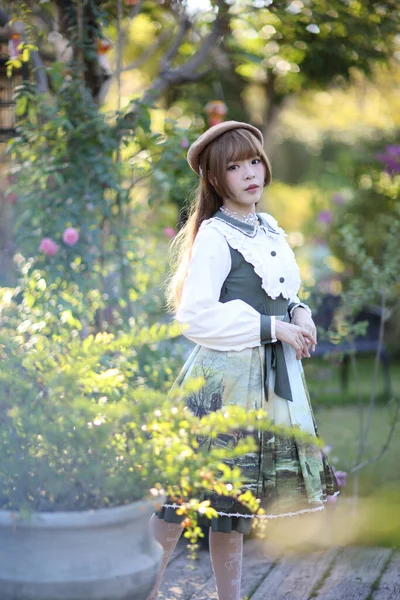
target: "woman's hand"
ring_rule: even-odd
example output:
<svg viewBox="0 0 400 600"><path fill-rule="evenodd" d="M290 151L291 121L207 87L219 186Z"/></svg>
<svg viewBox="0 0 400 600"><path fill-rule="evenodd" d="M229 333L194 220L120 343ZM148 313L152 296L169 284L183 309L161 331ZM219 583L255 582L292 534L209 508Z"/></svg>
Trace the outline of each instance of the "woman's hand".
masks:
<svg viewBox="0 0 400 600"><path fill-rule="evenodd" d="M275 328L275 334L277 339L287 343L295 349L296 353L296 359L299 360L303 357L310 358L309 350L309 346L315 347L316 340L312 334L306 328L298 326L292 323L289 323L276 319Z"/></svg>
<svg viewBox="0 0 400 600"><path fill-rule="evenodd" d="M311 346L311 350L315 352L315 348L317 341L317 332L315 324L308 311L298 306L293 312L291 323L299 327L308 331L315 340L315 341Z"/></svg>

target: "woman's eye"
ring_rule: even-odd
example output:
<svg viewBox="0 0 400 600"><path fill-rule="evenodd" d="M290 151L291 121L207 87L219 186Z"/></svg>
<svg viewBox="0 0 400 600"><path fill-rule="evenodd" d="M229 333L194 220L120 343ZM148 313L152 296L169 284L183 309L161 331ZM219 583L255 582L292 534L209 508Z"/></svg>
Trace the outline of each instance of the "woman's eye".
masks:
<svg viewBox="0 0 400 600"><path fill-rule="evenodd" d="M232 171L237 169L236 168L240 165L235 164L234 165L230 165L227 169ZM252 164L257 164L261 162L261 160L260 158L256 158L251 160Z"/></svg>

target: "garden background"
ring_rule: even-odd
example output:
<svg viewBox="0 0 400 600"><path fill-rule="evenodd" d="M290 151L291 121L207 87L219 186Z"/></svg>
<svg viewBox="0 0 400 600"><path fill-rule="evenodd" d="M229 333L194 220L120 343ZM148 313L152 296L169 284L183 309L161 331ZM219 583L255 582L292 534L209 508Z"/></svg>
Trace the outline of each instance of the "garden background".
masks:
<svg viewBox="0 0 400 600"><path fill-rule="evenodd" d="M67 359L72 341L100 333L124 340L125 360L108 364L109 387L118 389L121 371L138 390L145 385L165 395L190 348L176 331L167 329L172 317L165 312L163 286L168 267L168 245L182 222L196 179L184 157L190 142L210 125L228 119L248 121L262 129L272 164L273 183L264 194L260 209L272 213L286 232L300 264L303 280L302 298L310 304L323 325L318 336L328 351L304 363L320 431L336 469L350 473L341 501L350 515L359 506L352 541L391 545L399 542L400 444L396 423L400 383L399 262L400 114L400 13L396 2L318 1L209 0L21 2L0 2L0 36L2 55L0 122L2 133L0 178L0 309L3 344L12 331L19 345L31 347L40 338L50 339L62 356L61 368L76 369ZM389 362L390 382L378 356L384 349ZM343 358L347 352L348 385L343 385ZM15 106L6 104L7 87L13 90ZM363 339L372 341L368 352L361 352ZM374 331L366 330L365 318L376 324ZM99 395L102 399L110 392L105 384ZM10 406L10 419L21 416ZM95 369L87 354L85 368Z"/></svg>

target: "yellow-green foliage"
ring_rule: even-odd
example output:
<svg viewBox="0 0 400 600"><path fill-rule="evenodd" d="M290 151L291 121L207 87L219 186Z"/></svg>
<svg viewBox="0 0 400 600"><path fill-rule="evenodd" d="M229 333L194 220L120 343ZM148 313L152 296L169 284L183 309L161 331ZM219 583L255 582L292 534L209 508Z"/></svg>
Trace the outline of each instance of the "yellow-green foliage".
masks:
<svg viewBox="0 0 400 600"><path fill-rule="evenodd" d="M300 140L306 143L312 142L314 138L319 142L328 134L337 140L347 143L353 143L360 139L376 139L377 135L389 135L396 127L400 127L400 101L398 90L400 83L400 66L394 62L384 66L380 65L373 70L373 77L369 80L361 74L354 71L352 82L345 88L330 88L320 91L312 90L304 92L295 98L281 113L283 131L288 136L294 135Z"/></svg>
<svg viewBox="0 0 400 600"><path fill-rule="evenodd" d="M262 203L266 211L271 213L278 221L279 225L288 232L298 231L303 232L313 215L313 205L317 199L321 197L321 191L316 184L308 183L303 185L291 186L279 181L275 181L264 195Z"/></svg>
<svg viewBox="0 0 400 600"><path fill-rule="evenodd" d="M238 498L254 512L260 510L256 498L248 493L242 494L240 470L226 466L225 459L256 450L251 433L256 429L267 429L283 435L295 435L300 444L314 443L315 439L298 430L273 426L266 413L232 407L198 418L185 405L183 398L205 382L201 379L189 381L185 387L168 394L152 385L152 380L144 376L142 365L151 363L151 347L178 335L177 326L164 324L141 327L133 322L130 331L81 335L74 318L56 322L57 310L50 327L44 325L37 295L47 290L45 282L38 287L26 285L26 294L34 292L33 301L14 305L7 302L2 308L2 327L0 331L0 392L2 413L0 470L1 508L22 512L91 509L125 504L151 494L158 496L163 489L170 497L179 499L190 539L198 534L196 511L209 517L216 514L201 498L208 489ZM235 448L200 450L198 438L211 437L242 428L250 433Z"/></svg>

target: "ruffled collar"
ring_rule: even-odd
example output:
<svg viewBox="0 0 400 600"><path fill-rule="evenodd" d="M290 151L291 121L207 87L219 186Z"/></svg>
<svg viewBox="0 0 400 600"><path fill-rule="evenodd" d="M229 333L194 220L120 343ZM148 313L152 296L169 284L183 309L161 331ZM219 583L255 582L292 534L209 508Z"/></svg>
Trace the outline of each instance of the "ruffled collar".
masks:
<svg viewBox="0 0 400 600"><path fill-rule="evenodd" d="M223 221L229 225L233 228L240 231L246 235L250 237L255 237L257 233L258 227L257 225L252 225L228 215L219 209L214 215L213 218ZM269 232L274 234L279 235L279 231L278 231L266 220L262 214L256 213L260 224Z"/></svg>

